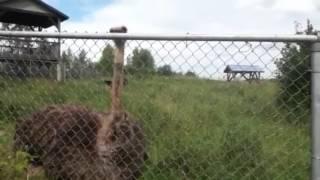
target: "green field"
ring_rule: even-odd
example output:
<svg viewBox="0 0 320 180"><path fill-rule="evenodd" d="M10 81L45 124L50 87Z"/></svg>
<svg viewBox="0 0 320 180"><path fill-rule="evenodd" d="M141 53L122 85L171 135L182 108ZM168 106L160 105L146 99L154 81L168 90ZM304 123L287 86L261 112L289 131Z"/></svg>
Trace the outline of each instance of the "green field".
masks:
<svg viewBox="0 0 320 180"><path fill-rule="evenodd" d="M263 81L259 83L234 82L230 83L181 77L174 78L158 77L152 77L144 79L129 79L129 83L124 92L124 102L126 109L143 122L147 134L149 159L146 163L143 179L175 179L179 180L208 179L308 179L310 166L310 146L308 124L299 125L292 123L295 119L288 121L287 114L276 105L276 99L279 94L279 89L275 81ZM12 137L16 118L28 114L41 107L51 104L81 104L102 111L108 109L110 102L110 96L101 80L77 80L60 83L43 79L31 80L10 80L0 79L0 179L26 179L25 170L25 156L22 152L14 159L11 152Z"/></svg>

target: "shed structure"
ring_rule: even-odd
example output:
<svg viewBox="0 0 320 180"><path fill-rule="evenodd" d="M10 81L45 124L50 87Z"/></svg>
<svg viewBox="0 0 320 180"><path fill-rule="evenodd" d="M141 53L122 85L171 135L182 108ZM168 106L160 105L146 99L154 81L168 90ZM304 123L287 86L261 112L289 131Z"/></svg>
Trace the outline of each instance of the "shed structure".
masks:
<svg viewBox="0 0 320 180"><path fill-rule="evenodd" d="M264 71L261 67L253 65L227 65L224 71L227 75L227 81L231 81L235 79L239 74L240 78L244 78L246 80L250 82L255 80L257 81L261 79L261 73L265 72Z"/></svg>
<svg viewBox="0 0 320 180"><path fill-rule="evenodd" d="M67 20L68 16L40 0L0 0L0 22L10 23L28 26L31 26L43 28L47 28L55 25L59 30L61 22Z"/></svg>
<svg viewBox="0 0 320 180"><path fill-rule="evenodd" d="M14 64L15 68L24 69L22 74L26 75L30 70L31 66L38 68L41 66L51 66L51 64L57 64L57 79L61 81L64 77L64 68L60 56L60 40L51 41L31 38L14 38L0 37L0 62L4 62L7 64ZM4 23L20 25L27 27L33 31L42 31L43 28L47 28L55 26L60 33L61 29L61 23L69 18L68 16L44 2L40 0L0 0L0 22Z"/></svg>

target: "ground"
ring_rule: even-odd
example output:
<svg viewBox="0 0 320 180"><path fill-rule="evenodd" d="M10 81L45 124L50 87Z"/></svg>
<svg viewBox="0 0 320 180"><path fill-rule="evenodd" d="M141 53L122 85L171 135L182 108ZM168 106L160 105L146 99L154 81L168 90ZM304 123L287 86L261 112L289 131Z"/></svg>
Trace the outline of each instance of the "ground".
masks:
<svg viewBox="0 0 320 180"><path fill-rule="evenodd" d="M129 78L129 82L124 91L124 101L125 107L129 112L142 121L147 134L149 159L146 163L146 168L142 179L256 179L308 179L310 164L310 145L308 123L291 123L296 120L287 121L287 114L276 104L276 98L279 94L279 89L276 81L263 81L259 83L235 82L227 83L227 82L181 77L160 77L156 76L148 78ZM86 80L71 80L63 83L42 79L16 80L0 79L0 179L26 179L25 171L27 155L23 153L19 153L14 160L12 152L12 143L15 118L29 114L36 109L51 104L81 104L100 111L108 109L111 100L102 79ZM39 177L33 177L32 179L39 179Z"/></svg>

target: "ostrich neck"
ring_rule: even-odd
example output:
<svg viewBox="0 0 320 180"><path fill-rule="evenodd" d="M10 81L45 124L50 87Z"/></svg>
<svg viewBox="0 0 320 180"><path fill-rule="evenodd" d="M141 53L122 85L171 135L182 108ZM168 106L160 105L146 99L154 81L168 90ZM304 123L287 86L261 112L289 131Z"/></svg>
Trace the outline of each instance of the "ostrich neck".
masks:
<svg viewBox="0 0 320 180"><path fill-rule="evenodd" d="M118 42L117 44L116 42L115 54L113 70L112 90L112 105L111 112L116 114L122 111L121 95L123 86L123 74L124 54L124 42Z"/></svg>

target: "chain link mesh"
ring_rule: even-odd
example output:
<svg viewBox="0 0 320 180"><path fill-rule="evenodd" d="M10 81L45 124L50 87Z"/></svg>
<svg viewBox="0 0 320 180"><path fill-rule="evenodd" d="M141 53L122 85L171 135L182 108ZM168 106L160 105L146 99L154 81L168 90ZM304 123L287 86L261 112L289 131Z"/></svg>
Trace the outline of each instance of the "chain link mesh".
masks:
<svg viewBox="0 0 320 180"><path fill-rule="evenodd" d="M107 85L111 85L114 48L113 40L82 39L61 39L61 49L58 39L25 37L13 38L1 37L0 45L0 179L95 179L305 179L309 178L310 160L309 118L310 114L310 48L308 43L219 41L160 41L130 40L126 41L125 56L125 77L123 95L123 103L127 113L116 123L109 123L111 96ZM66 79L62 83L56 80L59 73Z"/></svg>

